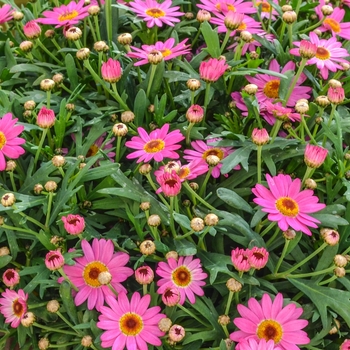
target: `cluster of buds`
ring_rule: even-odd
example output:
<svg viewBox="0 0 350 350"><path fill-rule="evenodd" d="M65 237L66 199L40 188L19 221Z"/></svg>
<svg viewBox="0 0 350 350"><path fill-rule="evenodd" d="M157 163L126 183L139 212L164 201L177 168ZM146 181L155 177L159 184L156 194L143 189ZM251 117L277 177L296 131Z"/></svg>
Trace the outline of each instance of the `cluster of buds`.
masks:
<svg viewBox="0 0 350 350"><path fill-rule="evenodd" d="M241 272L248 272L252 268L258 270L262 268L266 265L268 261L269 255L268 251L263 247L259 248L260 247L255 247L251 249L247 249L237 248L231 251L231 260L235 269Z"/></svg>

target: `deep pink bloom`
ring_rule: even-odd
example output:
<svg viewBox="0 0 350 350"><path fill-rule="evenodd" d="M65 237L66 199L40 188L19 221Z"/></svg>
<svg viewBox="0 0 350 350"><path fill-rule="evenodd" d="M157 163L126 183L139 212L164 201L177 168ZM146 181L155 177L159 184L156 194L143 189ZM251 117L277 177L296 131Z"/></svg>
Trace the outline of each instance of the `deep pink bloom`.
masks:
<svg viewBox="0 0 350 350"><path fill-rule="evenodd" d="M2 277L3 283L8 287L13 287L19 283L20 279L19 273L14 269L8 269L3 273Z"/></svg>
<svg viewBox="0 0 350 350"><path fill-rule="evenodd" d="M306 40L301 40L299 48L299 53L302 58L305 58L310 59L316 56L317 50L317 45Z"/></svg>
<svg viewBox="0 0 350 350"><path fill-rule="evenodd" d="M133 50L126 55L132 58L141 59L133 65L138 66L143 65L149 63L148 56L152 51L156 50L162 53L164 61L166 61L179 56L186 54L190 52L190 45L186 45L187 39L184 40L178 44L174 46L175 42L175 38L170 38L163 43L159 41L152 45L142 45L141 48L142 49L132 46L129 47Z"/></svg>
<svg viewBox="0 0 350 350"><path fill-rule="evenodd" d="M60 250L58 249L59 250L49 251L46 255L45 260L45 264L48 269L54 271L59 269L63 267L64 263L65 263L64 258Z"/></svg>
<svg viewBox="0 0 350 350"><path fill-rule="evenodd" d="M254 84L258 86L258 91L256 97L259 103L262 103L269 99L270 103L279 98L280 78L278 77L266 74L256 74L255 77L245 76L249 83ZM308 99L311 91L311 87L300 86L306 79L306 75L302 73L299 78L289 99L287 102L287 106L294 107L296 103L299 99ZM295 70L295 62L289 61L281 70L279 64L275 58L270 63L269 70L283 74L285 72L289 70Z"/></svg>
<svg viewBox="0 0 350 350"><path fill-rule="evenodd" d="M196 104L192 104L188 109L186 113L186 119L191 123L198 123L202 121L204 116L204 109L200 106Z"/></svg>
<svg viewBox="0 0 350 350"><path fill-rule="evenodd" d="M250 265L250 267L258 270L266 266L269 257L269 253L264 247L258 248L260 247L254 247L248 251L248 261Z"/></svg>
<svg viewBox="0 0 350 350"><path fill-rule="evenodd" d="M104 146L102 150L106 153L109 158L110 162L114 162L115 152L111 151L110 151L114 146L114 142L115 138L114 137L105 143L105 141L107 133L105 131L90 147L86 155L87 159L89 157L95 156L101 148L103 144ZM101 160L103 158L102 154L101 156ZM98 165L98 160L97 163Z"/></svg>
<svg viewBox="0 0 350 350"><path fill-rule="evenodd" d="M36 20L32 20L28 22L23 26L23 31L25 35L28 39L35 39L39 37L41 33L41 29L39 25L36 22Z"/></svg>
<svg viewBox="0 0 350 350"><path fill-rule="evenodd" d="M328 79L329 70L335 73L338 69L342 70L344 68L338 63L347 63L349 62L343 58L349 57L349 54L345 48L342 48L342 43L338 42L335 37L328 39L321 39L313 32L309 34L310 38L310 42L317 45L316 56L312 58L307 61L307 65L315 64L320 71L320 73L323 79ZM299 49L295 48L290 50L290 53L293 55L300 56ZM298 47L300 46L300 42L293 42L294 45Z"/></svg>
<svg viewBox="0 0 350 350"><path fill-rule="evenodd" d="M261 44L253 38L250 42L244 43L241 54L244 55L248 52L256 51L259 46L260 48ZM260 37L262 37L267 40L271 42L276 38L273 34L268 34L264 31L260 32L257 29L255 34ZM233 49L234 52L239 43L238 42L234 42L233 44L227 47L227 50ZM248 26L246 27L251 26L252 23L247 21L242 21ZM247 30L249 31L249 27Z"/></svg>
<svg viewBox="0 0 350 350"><path fill-rule="evenodd" d="M11 20L12 20L13 16L12 14L13 10L11 6L7 4L4 4L0 9L0 24L2 24Z"/></svg>
<svg viewBox="0 0 350 350"><path fill-rule="evenodd" d="M24 126L20 125L15 125L18 120L18 118L12 119L12 113L6 113L0 120L0 171L6 170L6 163L5 156L15 160L25 153L24 149L19 146L26 142L25 139L17 137L24 129Z"/></svg>
<svg viewBox="0 0 350 350"><path fill-rule="evenodd" d="M11 290L7 289L1 294L0 303L0 312L4 315L5 319L5 323L10 323L12 328L17 328L20 324L23 317L27 311L27 304L28 294L24 293L23 289L19 289L18 292Z"/></svg>
<svg viewBox="0 0 350 350"><path fill-rule="evenodd" d="M169 288L178 288L180 295L180 299L179 304L183 305L187 296L190 303L195 303L195 295L203 296L204 292L201 287L206 284L203 280L207 278L207 274L203 272L200 261L199 259L193 259L193 256L185 256L187 257L180 256L177 262L174 258L170 258L165 262L160 262L156 270L156 274L162 278L157 283L158 287L157 293L162 294Z"/></svg>
<svg viewBox="0 0 350 350"><path fill-rule="evenodd" d="M177 305L180 301L180 297L181 297L179 289L174 287L169 287L165 289L162 295L162 300L165 305L171 307Z"/></svg>
<svg viewBox="0 0 350 350"><path fill-rule="evenodd" d="M264 128L260 129L256 128L254 128L252 134L252 139L253 143L260 146L265 144L269 142L269 135L266 129Z"/></svg>
<svg viewBox="0 0 350 350"><path fill-rule="evenodd" d="M241 272L245 272L249 271L251 267L249 263L249 250L240 248L237 247L237 248L231 251L231 259L232 263L236 270Z"/></svg>
<svg viewBox="0 0 350 350"><path fill-rule="evenodd" d="M268 173L266 177L270 190L258 183L251 191L257 196L252 201L261 206L263 211L268 213L268 220L277 222L282 231L286 231L290 227L297 231L301 231L308 235L312 235L309 227L317 228L316 224L321 222L307 214L319 211L327 206L322 203L318 203L319 199L313 195L313 190L304 190L300 191L301 187L301 181L299 178L292 180L290 176L282 174L272 177Z"/></svg>
<svg viewBox="0 0 350 350"><path fill-rule="evenodd" d="M345 93L344 88L340 87L329 87L328 91L327 92L327 96L329 100L332 104L339 104L343 102L345 98Z"/></svg>
<svg viewBox="0 0 350 350"><path fill-rule="evenodd" d="M281 103L272 104L269 100L266 100L263 105L263 109L265 109L277 119L283 121L301 121L300 114L296 113L295 114L291 108L284 107Z"/></svg>
<svg viewBox="0 0 350 350"><path fill-rule="evenodd" d="M151 28L156 25L156 26L161 27L165 24L172 26L174 26L174 22L180 22L179 17L185 14L176 10L180 8L179 6L171 7L172 3L172 0L166 0L160 4L155 0L135 0L128 3L137 16L141 17L143 20L147 22L147 27Z"/></svg>
<svg viewBox="0 0 350 350"><path fill-rule="evenodd" d="M202 61L199 67L200 78L208 83L212 83L218 80L225 72L229 67L230 66L226 64L226 61L221 59L212 58L207 61Z"/></svg>
<svg viewBox="0 0 350 350"><path fill-rule="evenodd" d="M236 342L240 342L244 339L254 339L257 341L264 338L266 341L273 340L275 344L282 350L299 350L298 345L308 344L310 341L306 332L300 330L308 324L308 320L298 319L303 312L303 308L297 308L295 304L291 303L283 308L283 295L278 293L273 302L268 294L264 294L260 303L255 298L250 298L248 302L248 308L240 303L237 307L240 317L235 318L233 322L240 330L230 334L230 339Z"/></svg>
<svg viewBox="0 0 350 350"><path fill-rule="evenodd" d="M111 348L114 350L122 350L126 348L128 350L148 350L148 344L159 346L163 343L158 339L166 334L158 328L158 322L167 316L160 313L161 309L159 306L149 307L151 300L149 293L141 298L138 292L133 293L130 302L124 292L118 295L117 299L111 296L107 296L106 300L109 306L102 306L100 310L101 314L96 327L106 331L101 335L102 347L107 348Z"/></svg>
<svg viewBox="0 0 350 350"><path fill-rule="evenodd" d="M113 293L107 285L102 285L98 278L101 272L109 272L112 278L110 282L111 286L119 293L127 290L120 284L133 274L133 269L124 266L129 262L129 255L125 253L121 252L114 253L114 246L111 240L99 239L94 238L91 246L86 240L82 240L81 244L84 256L75 259L76 263L74 266L65 265L63 269L72 282L79 290L75 297L75 304L78 306L88 299L88 309L92 310L95 306L98 311L103 304L106 296L110 296L114 297Z"/></svg>
<svg viewBox="0 0 350 350"><path fill-rule="evenodd" d="M346 339L340 346L339 350L349 350L350 348L350 339Z"/></svg>
<svg viewBox="0 0 350 350"><path fill-rule="evenodd" d="M121 66L118 60L115 60L111 58L109 58L106 62L102 63L101 70L101 74L103 79L108 82L111 83L115 83L119 81L121 79L122 75L122 71Z"/></svg>
<svg viewBox="0 0 350 350"><path fill-rule="evenodd" d="M148 266L142 266L135 270L135 278L137 282L143 285L146 284L150 284L154 279L154 273L152 269Z"/></svg>
<svg viewBox="0 0 350 350"><path fill-rule="evenodd" d="M175 171L170 172L172 173L166 172L165 172L157 177L157 181L161 187L156 191L157 194L162 192L165 196L169 197L173 197L178 195L180 193L181 189L181 180L179 176L177 175Z"/></svg>
<svg viewBox="0 0 350 350"><path fill-rule="evenodd" d="M64 224L64 227L67 232L72 235L76 235L80 234L84 231L85 227L85 218L79 215L68 214L68 216L62 216L61 220Z"/></svg>
<svg viewBox="0 0 350 350"><path fill-rule="evenodd" d="M50 109L47 109L44 105L40 110L37 116L37 125L42 128L51 128L55 123L56 119L54 111Z"/></svg>
<svg viewBox="0 0 350 350"><path fill-rule="evenodd" d="M138 158L137 163L142 162L140 161L148 162L152 159L158 162L162 161L165 158L178 159L179 155L174 151L182 147L176 143L181 142L185 137L181 134L179 130L175 130L168 133L169 129L169 124L165 124L161 129L157 129L148 134L147 134L146 130L141 127L137 129L140 136L136 136L132 137L131 141L126 141L125 146L129 148L136 149L138 150L127 155L127 159L131 159Z"/></svg>
<svg viewBox="0 0 350 350"><path fill-rule="evenodd" d="M252 5L252 4L243 0L200 0L201 3L196 5L199 8L205 10L212 13L216 16L219 14L224 14L229 11L236 12L244 14L248 14L255 13L256 9Z"/></svg>
<svg viewBox="0 0 350 350"><path fill-rule="evenodd" d="M39 23L49 25L54 25L58 28L63 26L68 27L72 26L78 23L83 19L89 15L88 10L89 6L85 6L85 0L81 0L77 3L74 1L72 1L67 5L62 5L53 9L52 11L44 11L42 15L46 18L38 18L36 21Z"/></svg>
<svg viewBox="0 0 350 350"><path fill-rule="evenodd" d="M307 166L313 168L317 168L321 166L324 162L327 156L328 152L328 150L320 146L316 145L307 144L306 147L304 155L304 160Z"/></svg>
<svg viewBox="0 0 350 350"><path fill-rule="evenodd" d="M247 339L243 339L236 345L235 349L238 350L281 350L281 348L279 347L275 347L275 344L273 340L270 340L266 341L265 339L261 339L258 341L253 338L249 338Z"/></svg>

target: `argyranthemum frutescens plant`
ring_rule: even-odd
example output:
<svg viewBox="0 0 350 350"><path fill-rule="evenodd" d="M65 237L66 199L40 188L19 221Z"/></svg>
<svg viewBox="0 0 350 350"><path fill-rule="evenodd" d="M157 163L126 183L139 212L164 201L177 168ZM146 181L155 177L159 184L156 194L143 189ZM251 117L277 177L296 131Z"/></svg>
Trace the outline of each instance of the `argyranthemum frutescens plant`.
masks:
<svg viewBox="0 0 350 350"><path fill-rule="evenodd" d="M231 349L246 350L349 349L350 282L347 276L350 190L348 83L349 57L349 2L266 1L206 0L188 2L144 0L129 1L36 1L23 4L6 1L0 10L1 36L0 54L1 72L0 168L1 172L0 264L2 279L0 303L2 349L138 349Z"/></svg>

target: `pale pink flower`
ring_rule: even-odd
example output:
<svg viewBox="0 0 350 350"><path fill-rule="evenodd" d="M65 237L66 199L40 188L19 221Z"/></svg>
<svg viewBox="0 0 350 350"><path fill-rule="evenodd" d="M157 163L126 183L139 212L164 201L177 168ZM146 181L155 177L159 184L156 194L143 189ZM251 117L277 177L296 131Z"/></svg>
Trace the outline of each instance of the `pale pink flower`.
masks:
<svg viewBox="0 0 350 350"><path fill-rule="evenodd" d="M64 258L60 250L58 249L59 250L49 251L46 255L45 260L45 264L48 269L52 271L58 270L59 269L63 267L64 263L65 263Z"/></svg>
<svg viewBox="0 0 350 350"><path fill-rule="evenodd" d="M151 28L155 26L162 27L164 23L173 27L175 22L180 22L179 17L185 14L176 10L180 10L180 6L171 7L173 1L167 0L159 4L156 0L135 0L128 3L137 16L141 17L147 23L147 27Z"/></svg>
<svg viewBox="0 0 350 350"><path fill-rule="evenodd" d="M256 128L254 128L252 134L252 139L253 143L260 146L265 144L269 142L269 135L266 129L264 128L260 129Z"/></svg>
<svg viewBox="0 0 350 350"><path fill-rule="evenodd" d="M238 350L281 350L281 348L279 347L275 347L275 343L272 339L267 341L263 338L258 341L253 338L249 338L247 339L243 339L236 345L235 349Z"/></svg>
<svg viewBox="0 0 350 350"><path fill-rule="evenodd" d="M111 150L114 146L114 142L115 138L114 137L109 140L105 143L106 136L106 132L104 132L89 148L86 155L87 158L91 157L96 155L103 144L103 149L101 150L106 153L108 157L111 162L114 162L115 152L111 151ZM101 158L103 158L102 155ZM98 165L98 160L97 163Z"/></svg>
<svg viewBox="0 0 350 350"><path fill-rule="evenodd" d="M244 14L248 14L255 13L256 9L250 3L243 0L200 0L201 3L196 5L199 8L205 10L212 13L216 16L219 14L224 14L229 11L236 12Z"/></svg>
<svg viewBox="0 0 350 350"><path fill-rule="evenodd" d="M283 295L279 292L273 302L268 294L264 294L260 303L254 298L250 298L248 302L248 307L241 304L237 305L237 310L242 317L235 318L233 322L240 330L230 334L230 339L236 342L240 342L244 339L253 339L257 341L264 338L266 341L273 340L276 345L282 350L299 350L298 345L304 345L310 342L306 332L301 329L307 326L308 321L299 318L303 312L303 308L297 308L295 304L291 303L283 308Z"/></svg>
<svg viewBox="0 0 350 350"><path fill-rule="evenodd" d="M14 269L8 269L3 273L2 277L3 283L8 287L13 287L19 283L20 279L19 273Z"/></svg>
<svg viewBox="0 0 350 350"><path fill-rule="evenodd" d="M160 129L153 130L150 134L147 134L146 130L141 127L137 128L139 135L132 137L131 141L127 141L124 146L138 150L127 155L127 159L131 159L138 158L137 163L142 162L148 162L152 159L158 162L162 161L165 158L178 159L179 155L174 151L181 148L181 146L177 144L186 138L181 134L179 130L175 130L168 133L169 129L169 124L166 124Z"/></svg>
<svg viewBox="0 0 350 350"><path fill-rule="evenodd" d="M248 251L248 261L250 265L250 267L258 270L266 266L269 257L269 253L264 247L258 248L260 247L254 247Z"/></svg>
<svg viewBox="0 0 350 350"><path fill-rule="evenodd" d="M37 116L37 120L36 122L38 126L44 129L45 128L51 128L55 123L56 119L54 111L50 109L47 109L44 105L40 110Z"/></svg>
<svg viewBox="0 0 350 350"><path fill-rule="evenodd" d="M37 24L35 20L30 20L32 21L28 21L23 27L23 31L25 35L28 39L35 39L39 37L41 33L41 29L39 25Z"/></svg>
<svg viewBox="0 0 350 350"><path fill-rule="evenodd" d="M306 40L301 40L299 48L299 53L302 58L305 58L310 59L316 56L317 50L317 45Z"/></svg>
<svg viewBox="0 0 350 350"><path fill-rule="evenodd" d="M180 299L179 304L183 305L187 296L190 303L195 303L195 295L203 296L204 292L201 287L206 284L203 280L207 278L207 274L203 272L200 261L199 259L193 259L193 256L185 256L187 257L180 256L177 262L174 258L170 258L165 262L160 262L156 270L156 274L162 278L157 283L158 287L157 293L162 294L169 288L178 288L180 295Z"/></svg>
<svg viewBox="0 0 350 350"><path fill-rule="evenodd" d="M168 38L164 43L159 41L152 45L142 45L141 48L142 49L132 46L129 47L133 50L126 55L132 58L141 59L133 64L136 66L144 65L149 63L148 56L152 51L156 50L162 53L164 61L166 61L179 56L186 54L190 52L190 45L186 45L187 39L184 40L178 44L174 46L175 42L175 38Z"/></svg>
<svg viewBox="0 0 350 350"><path fill-rule="evenodd" d="M345 93L344 88L340 87L329 87L328 91L327 92L327 96L329 100L332 104L339 104L343 102L345 98Z"/></svg>
<svg viewBox="0 0 350 350"><path fill-rule="evenodd" d="M249 263L249 250L240 248L237 247L237 248L231 251L231 260L233 265L237 271L242 272L247 272L249 271L251 267Z"/></svg>
<svg viewBox="0 0 350 350"><path fill-rule="evenodd" d="M266 177L270 190L258 183L252 190L256 197L252 200L262 207L262 211L268 213L268 220L277 222L282 231L286 231L290 227L297 231L301 231L308 235L312 235L309 227L317 228L317 224L321 222L307 214L322 210L326 205L322 203L318 203L319 199L313 195L313 190L304 190L300 191L301 187L301 181L299 178L292 180L290 176L282 174L272 177L268 173Z"/></svg>
<svg viewBox="0 0 350 350"><path fill-rule="evenodd" d="M327 156L328 152L328 150L320 146L316 145L307 144L305 150L304 156L304 160L307 166L313 168L317 168L321 166L324 162Z"/></svg>
<svg viewBox="0 0 350 350"><path fill-rule="evenodd" d="M13 19L13 14L12 16L13 11L12 7L8 4L4 4L0 9L0 24L2 24L9 21Z"/></svg>
<svg viewBox="0 0 350 350"><path fill-rule="evenodd" d="M111 348L114 350L122 350L126 348L128 350L147 350L149 344L159 347L162 343L159 338L166 334L158 328L158 322L167 316L160 313L161 309L159 306L149 307L152 297L148 294L142 297L138 292L133 293L130 302L124 292L118 294L117 300L114 296L107 296L106 300L109 306L101 306L99 320L96 327L106 331L101 336L102 348Z"/></svg>
<svg viewBox="0 0 350 350"><path fill-rule="evenodd" d="M173 197L178 195L180 193L181 189L181 180L179 176L177 175L175 171L174 171L170 173L169 172L165 172L156 178L158 183L159 183L160 187L156 192L157 194L162 192L165 196L169 197Z"/></svg>
<svg viewBox="0 0 350 350"><path fill-rule="evenodd" d="M225 72L229 67L229 65L227 65L225 60L214 58L212 58L207 61L202 61L199 67L200 78L206 82L208 83L212 83L218 80Z"/></svg>
<svg viewBox="0 0 350 350"><path fill-rule="evenodd" d="M58 28L63 26L65 27L69 27L79 23L79 21L83 19L89 15L88 10L89 6L85 6L85 0L81 0L77 3L72 1L66 5L62 5L53 9L52 11L44 11L42 15L46 18L38 18L36 21L39 23L49 25L54 25Z"/></svg>
<svg viewBox="0 0 350 350"><path fill-rule="evenodd" d="M281 103L276 103L274 104L267 100L263 103L262 112L265 110L269 113L273 115L276 119L283 121L301 121L300 114L293 112L293 109L287 107L283 107Z"/></svg>
<svg viewBox="0 0 350 350"><path fill-rule="evenodd" d="M149 284L154 281L154 273L152 269L148 266L142 266L135 270L135 277L136 281L142 285Z"/></svg>
<svg viewBox="0 0 350 350"><path fill-rule="evenodd" d="M171 307L176 305L179 303L181 295L179 289L174 287L169 287L165 289L162 295L162 300L165 305Z"/></svg>
<svg viewBox="0 0 350 350"><path fill-rule="evenodd" d="M75 297L75 305L80 305L87 300L87 305L89 310L95 308L99 311L106 297L109 296L115 297L113 293L107 285L102 285L99 280L99 275L103 272L109 272L112 277L110 284L118 293L127 292L120 282L124 282L129 277L133 274L133 269L124 266L129 262L129 255L125 253L121 252L114 253L114 246L111 240L99 239L94 238L91 246L86 240L82 240L81 244L84 256L75 259L76 263L74 266L65 265L63 269L72 282L79 290Z"/></svg>
<svg viewBox="0 0 350 350"><path fill-rule="evenodd" d="M107 82L111 83L115 83L119 81L121 79L122 75L122 71L121 66L118 60L115 60L111 58L110 58L106 61L108 62L103 62L101 68L101 74L103 79Z"/></svg>
<svg viewBox="0 0 350 350"><path fill-rule="evenodd" d="M26 142L24 138L19 138L18 135L24 130L24 126L20 125L15 125L18 120L18 118L12 119L12 113L6 113L0 120L0 171L6 170L6 163L5 156L14 159L20 158L19 157L26 152L20 145L24 144Z"/></svg>
<svg viewBox="0 0 350 350"><path fill-rule="evenodd" d="M76 235L80 234L84 231L85 227L85 218L79 215L68 214L68 216L62 216L61 220L64 224L64 227L67 232L72 235Z"/></svg>
<svg viewBox="0 0 350 350"><path fill-rule="evenodd" d="M350 348L350 339L346 339L340 346L339 350L349 350Z"/></svg>
<svg viewBox="0 0 350 350"><path fill-rule="evenodd" d="M27 303L28 295L21 289L18 290L18 292L11 290L7 289L1 294L0 303L0 310L1 314L5 317L5 323L10 323L12 328L17 328L20 324L22 319L27 311Z"/></svg>
<svg viewBox="0 0 350 350"><path fill-rule="evenodd" d="M203 120L204 114L204 109L200 106L196 104L192 104L188 109L186 113L186 119L191 123L199 123Z"/></svg>
<svg viewBox="0 0 350 350"><path fill-rule="evenodd" d="M169 340L173 341L174 342L180 342L185 336L185 329L180 325L175 324L173 325L172 325L168 332Z"/></svg>

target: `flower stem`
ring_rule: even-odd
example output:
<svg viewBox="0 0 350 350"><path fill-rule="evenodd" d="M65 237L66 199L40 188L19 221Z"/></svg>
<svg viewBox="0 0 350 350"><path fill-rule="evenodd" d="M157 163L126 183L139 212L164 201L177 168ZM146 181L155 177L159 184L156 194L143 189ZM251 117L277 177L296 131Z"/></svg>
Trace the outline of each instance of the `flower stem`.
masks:
<svg viewBox="0 0 350 350"><path fill-rule="evenodd" d="M179 304L177 304L178 309L179 308L190 316L196 320L200 323L206 326L208 326L208 324L204 322L205 320L204 318L200 318L195 315L189 310L183 306Z"/></svg>
<svg viewBox="0 0 350 350"><path fill-rule="evenodd" d="M282 253L275 268L274 273L277 274L280 267L283 261L288 249L289 243L290 245L290 240L285 239L285 242Z"/></svg>
<svg viewBox="0 0 350 350"><path fill-rule="evenodd" d="M193 127L196 124L194 123L189 123L189 124L186 130L186 145L189 146L191 141L190 136L191 131Z"/></svg>
<svg viewBox="0 0 350 350"><path fill-rule="evenodd" d="M276 222L271 222L260 235L262 237L266 236L264 235L267 234L276 224Z"/></svg>
<svg viewBox="0 0 350 350"><path fill-rule="evenodd" d="M48 228L46 227L41 223L35 219L34 219L30 216L28 216L22 212L20 211L17 213L26 219L26 220L31 222L36 225L42 229L46 232L48 232ZM13 205L12 207L13 209L17 209L16 205Z"/></svg>
<svg viewBox="0 0 350 350"><path fill-rule="evenodd" d="M155 74L155 73L157 66L158 65L152 64L151 66L151 70L149 79L147 89L146 95L148 99L149 97L149 96L151 88Z"/></svg>
<svg viewBox="0 0 350 350"><path fill-rule="evenodd" d="M71 281L62 268L58 269L58 270L62 277L64 277L64 278L71 286L77 293L79 290Z"/></svg>
<svg viewBox="0 0 350 350"><path fill-rule="evenodd" d="M122 138L121 136L117 136L117 142L115 156L115 162L118 163L120 159L120 154L121 144Z"/></svg>
<svg viewBox="0 0 350 350"><path fill-rule="evenodd" d="M271 245L278 235L280 230L279 226L277 226L275 231L272 237L267 241L266 246L269 247Z"/></svg>
<svg viewBox="0 0 350 350"><path fill-rule="evenodd" d="M212 210L216 210L216 208L215 208L208 203L200 196L193 190L187 182L184 182L183 184L186 189L190 192L192 196L196 198L200 202L208 208Z"/></svg>
<svg viewBox="0 0 350 350"><path fill-rule="evenodd" d="M327 125L329 128L331 124L334 117L334 116L336 109L336 105L334 104L332 104L332 107L331 111ZM325 146L327 140L327 137L328 136L324 135L322 143L322 147L326 147Z"/></svg>
<svg viewBox="0 0 350 350"><path fill-rule="evenodd" d="M302 182L302 187L304 184L306 179L311 178L312 174L314 173L315 169L310 167L307 167L307 168L304 175Z"/></svg>
<svg viewBox="0 0 350 350"><path fill-rule="evenodd" d="M61 311L57 311L56 313L70 328L74 329L74 325L67 320L60 312ZM80 335L82 335L78 332L77 330L77 334Z"/></svg>
<svg viewBox="0 0 350 350"><path fill-rule="evenodd" d="M289 44L289 48L292 48L293 44L293 24L288 24L288 32Z"/></svg>
<svg viewBox="0 0 350 350"><path fill-rule="evenodd" d="M326 274L332 272L334 270L335 266L332 266L328 268L323 270L317 271L312 272L308 273L301 274L289 275L288 278L298 278L313 277L319 275Z"/></svg>
<svg viewBox="0 0 350 350"><path fill-rule="evenodd" d="M93 16L94 20L94 25L95 23L97 37L98 41L101 41L101 38L99 26L99 21L98 16Z"/></svg>
<svg viewBox="0 0 350 350"><path fill-rule="evenodd" d="M130 110L126 103L123 101L118 92L117 89L116 83L112 83L111 85L113 90L113 92L112 96L116 99L119 104L125 111L129 111Z"/></svg>
<svg viewBox="0 0 350 350"><path fill-rule="evenodd" d="M12 187L13 191L16 192L17 192L17 188L14 180L14 176L13 171L10 171L9 174Z"/></svg>
<svg viewBox="0 0 350 350"><path fill-rule="evenodd" d="M212 166L210 166L205 178L201 186L199 194L200 197L203 197L205 193L206 187L212 173L214 167Z"/></svg>
<svg viewBox="0 0 350 350"><path fill-rule="evenodd" d="M53 196L53 192L50 191L48 194L48 205L46 217L45 225L48 229L50 218L52 206Z"/></svg>
<svg viewBox="0 0 350 350"><path fill-rule="evenodd" d="M257 183L260 184L261 184L261 176L262 158L262 147L263 146L259 145L257 147Z"/></svg>
<svg viewBox="0 0 350 350"><path fill-rule="evenodd" d="M227 29L227 31L225 35L225 37L222 43L220 51L221 53L222 54L230 37L230 35L232 31L233 30Z"/></svg>
<svg viewBox="0 0 350 350"><path fill-rule="evenodd" d="M55 328L48 327L34 322L33 325L34 326L38 328L44 329L44 330L55 333L59 333L68 334L76 336L77 334L78 333L68 331L66 330L62 330Z"/></svg>
<svg viewBox="0 0 350 350"><path fill-rule="evenodd" d="M271 143L273 143L278 133L278 131L279 131L282 124L282 121L278 119L277 119L274 125L273 126L271 133Z"/></svg>
<svg viewBox="0 0 350 350"><path fill-rule="evenodd" d="M235 292L229 291L228 301L227 302L225 310L224 315L228 315L229 313L229 312L231 305L234 293Z"/></svg>
<svg viewBox="0 0 350 350"><path fill-rule="evenodd" d="M177 234L175 228L173 215L174 207L174 197L170 197L170 227L173 237L176 238Z"/></svg>
<svg viewBox="0 0 350 350"><path fill-rule="evenodd" d="M150 175L151 174L147 174L145 175L147 179L152 187L154 191L157 191L157 188L154 183ZM166 207L170 209L169 203L166 200L161 193L158 193L159 198L161 199L164 205L166 205Z"/></svg>
<svg viewBox="0 0 350 350"><path fill-rule="evenodd" d="M34 169L36 169L36 165L42 148L43 144L47 134L48 130L46 127L44 130L43 128L42 136L39 143L35 156L34 161Z"/></svg>
<svg viewBox="0 0 350 350"><path fill-rule="evenodd" d="M207 107L209 103L210 88L211 84L211 83L206 82L205 96L204 103L204 114L203 119L201 123L202 127L205 123L205 120L207 112Z"/></svg>
<svg viewBox="0 0 350 350"><path fill-rule="evenodd" d="M35 236L37 236L37 232L33 231L29 229L25 229L23 228L10 226L6 224L4 224L0 226L5 229L10 230L21 232L23 232L31 234Z"/></svg>
<svg viewBox="0 0 350 350"><path fill-rule="evenodd" d="M108 45L110 45L112 40L112 1L110 0L106 0L105 3L105 15L107 31Z"/></svg>
<svg viewBox="0 0 350 350"><path fill-rule="evenodd" d="M57 57L53 55L42 43L38 37L36 40L37 43L45 53L51 57L58 65L62 65L62 62L56 58Z"/></svg>

